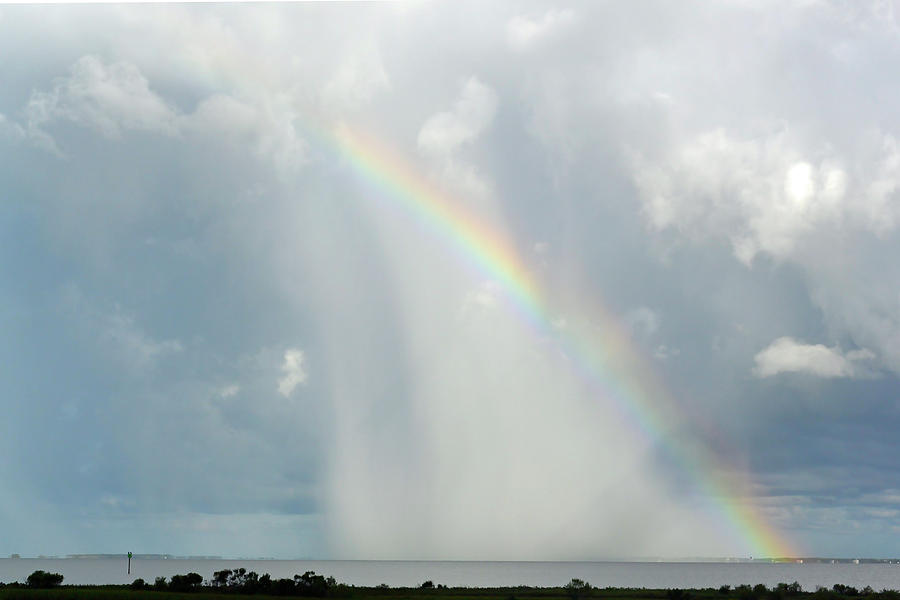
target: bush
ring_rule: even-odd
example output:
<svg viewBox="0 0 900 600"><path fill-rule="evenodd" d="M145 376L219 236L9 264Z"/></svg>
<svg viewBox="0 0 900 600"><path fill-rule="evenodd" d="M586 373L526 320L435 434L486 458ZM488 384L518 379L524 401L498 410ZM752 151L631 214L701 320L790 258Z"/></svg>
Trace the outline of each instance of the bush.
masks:
<svg viewBox="0 0 900 600"><path fill-rule="evenodd" d="M836 584L832 587L832 591L839 594L847 596L856 596L859 594L858 590L854 587L841 584Z"/></svg>
<svg viewBox="0 0 900 600"><path fill-rule="evenodd" d="M419 589L432 589L435 587L433 581L429 580L426 580L426 581L422 583L419 587L421 588Z"/></svg>
<svg viewBox="0 0 900 600"><path fill-rule="evenodd" d="M569 597L575 600L590 593L591 587L589 583L578 578L573 578L569 583L564 586L564 589Z"/></svg>
<svg viewBox="0 0 900 600"><path fill-rule="evenodd" d="M295 583L292 579L282 578L272 582L271 588L271 592L276 595L283 596L294 594L295 588Z"/></svg>
<svg viewBox="0 0 900 600"><path fill-rule="evenodd" d="M321 575L317 575L314 571L308 571L301 575L295 575L294 578L297 594L301 596L324 597L328 591L336 586L336 580L332 577L327 578Z"/></svg>
<svg viewBox="0 0 900 600"><path fill-rule="evenodd" d="M796 581L790 584L784 583L779 583L772 591L777 595L781 595L794 596L798 595L802 592L802 588L800 584Z"/></svg>
<svg viewBox="0 0 900 600"><path fill-rule="evenodd" d="M65 577L61 574L57 573L51 573L41 570L37 570L28 576L26 582L29 587L36 588L50 588L59 586Z"/></svg>
<svg viewBox="0 0 900 600"><path fill-rule="evenodd" d="M691 592L676 588L666 590L666 595L668 600L690 600L691 596Z"/></svg>
<svg viewBox="0 0 900 600"><path fill-rule="evenodd" d="M172 575L169 587L170 590L180 592L187 592L197 589L203 582L202 576L194 572L192 572L185 575Z"/></svg>
<svg viewBox="0 0 900 600"><path fill-rule="evenodd" d="M729 585L723 585L718 588L718 593L722 595L727 595L729 594L731 590L731 586Z"/></svg>
<svg viewBox="0 0 900 600"><path fill-rule="evenodd" d="M224 570L214 572L213 578L211 582L212 585L218 587L226 587L232 572L229 568Z"/></svg>
<svg viewBox="0 0 900 600"><path fill-rule="evenodd" d="M144 590L147 586L146 582L141 578L137 578L130 585L131 589L136 590Z"/></svg>
<svg viewBox="0 0 900 600"><path fill-rule="evenodd" d="M165 577L159 576L161 577L156 577L153 587L156 590L162 591L167 589L168 585Z"/></svg>

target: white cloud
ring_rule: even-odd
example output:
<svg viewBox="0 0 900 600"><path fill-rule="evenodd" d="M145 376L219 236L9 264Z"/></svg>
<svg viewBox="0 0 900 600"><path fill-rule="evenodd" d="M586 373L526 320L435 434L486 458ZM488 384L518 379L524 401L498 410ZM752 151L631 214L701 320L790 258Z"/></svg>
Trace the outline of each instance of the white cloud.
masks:
<svg viewBox="0 0 900 600"><path fill-rule="evenodd" d="M366 47L359 48L354 52L349 54L339 65L330 80L325 84L322 94L323 99L328 106L349 110L355 110L369 103L376 94L390 88L390 81L381 59L380 53L376 45L370 44Z"/></svg>
<svg viewBox="0 0 900 600"><path fill-rule="evenodd" d="M549 258L551 247L550 243L545 241L540 241L533 244L532 249L536 262L541 268L545 268L549 266Z"/></svg>
<svg viewBox="0 0 900 600"><path fill-rule="evenodd" d="M439 180L459 198L474 205L484 206L493 203L492 184L484 177L482 167L462 159L457 151L463 146L472 143L492 122L497 109L498 101L496 93L489 87L480 82L476 77L471 77L463 86L459 97L456 101L452 110L441 112L430 117L420 129L417 140L418 147L434 161L434 179Z"/></svg>
<svg viewBox="0 0 900 600"><path fill-rule="evenodd" d="M657 312L645 306L641 306L631 310L626 313L625 318L626 323L633 333L646 337L653 335L658 330L660 323L660 317Z"/></svg>
<svg viewBox="0 0 900 600"><path fill-rule="evenodd" d="M461 319L465 319L471 316L495 309L500 300L501 292L500 285L493 281L484 281L477 288L467 292L462 302L459 315Z"/></svg>
<svg viewBox="0 0 900 600"><path fill-rule="evenodd" d="M305 355L301 350L294 348L290 348L285 351L281 370L284 375L278 382L278 390L281 395L285 397L290 396L296 387L301 384L305 384L308 376L305 367Z"/></svg>
<svg viewBox="0 0 900 600"><path fill-rule="evenodd" d="M490 125L496 113L498 102L496 92L473 76L464 85L460 95L452 110L438 113L427 120L418 134L418 146L425 151L437 154L449 154L461 146L474 140Z"/></svg>
<svg viewBox="0 0 900 600"><path fill-rule="evenodd" d="M799 243L825 228L854 228L882 235L896 227L900 211L892 199L900 186L900 147L891 135L875 136L879 146L870 149L881 157L875 164L856 164L831 148L808 152L784 130L765 135L737 136L723 129L715 129L692 138L674 148L666 157L654 162L637 155L634 161L634 179L643 202L645 215L650 226L657 231L672 229L694 238L721 237L728 239L737 258L748 266L760 252L780 260L793 257ZM809 154L819 156L818 161L807 158Z"/></svg>
<svg viewBox="0 0 900 600"><path fill-rule="evenodd" d="M201 101L197 106L190 120L186 121L184 125L197 132L209 135L217 134L240 141L252 135L259 125L259 114L255 108L226 94L214 94Z"/></svg>
<svg viewBox="0 0 900 600"><path fill-rule="evenodd" d="M193 113L184 114L152 90L149 81L136 65L126 62L107 63L92 54L81 58L72 65L69 75L56 80L51 90L33 92L26 108L27 128L0 118L0 131L5 129L27 136L34 144L62 157L64 153L47 129L56 121L65 120L93 129L108 139L120 139L125 131L136 130L174 137L186 134L223 139L237 148L248 147L262 160L271 162L281 175L294 173L307 162L307 144L294 126L299 114L291 94L260 95L240 100L229 94L215 93L199 101Z"/></svg>
<svg viewBox="0 0 900 600"><path fill-rule="evenodd" d="M672 348L664 344L658 345L653 352L654 358L664 361L676 356L680 355L680 349L676 348Z"/></svg>
<svg viewBox="0 0 900 600"><path fill-rule="evenodd" d="M228 398L232 397L236 395L240 392L240 386L237 384L230 384L220 389L218 393L221 398Z"/></svg>
<svg viewBox="0 0 900 600"><path fill-rule="evenodd" d="M507 41L511 48L519 51L529 49L541 41L549 38L568 28L575 20L575 13L570 9L561 10L550 9L541 17L536 19L523 16L515 16L507 23Z"/></svg>
<svg viewBox="0 0 900 600"><path fill-rule="evenodd" d="M122 62L106 64L96 56L88 55L78 60L71 68L68 76L57 79L52 89L48 92L35 91L30 98L26 111L30 130L40 132L45 124L58 119L65 119L95 129L108 138L119 138L124 130L142 130L168 135L177 135L177 111L151 89L148 81L135 65Z"/></svg>
<svg viewBox="0 0 900 600"><path fill-rule="evenodd" d="M825 378L852 377L864 376L871 373L865 364L876 357L871 351L864 349L842 353L839 347L827 347L821 344L804 344L789 337L781 337L772 342L768 347L758 353L754 358L756 365L753 373L759 377L770 377L778 374L791 372L808 374Z"/></svg>
<svg viewBox="0 0 900 600"><path fill-rule="evenodd" d="M896 200L896 195L900 185L900 145L893 136L885 135L882 140L882 157L870 179L865 189L864 200L859 207L870 228L882 235L895 228L900 212Z"/></svg>
<svg viewBox="0 0 900 600"><path fill-rule="evenodd" d="M181 118L179 124L184 131L207 137L223 139L236 148L250 147L260 160L271 160L277 171L284 176L294 173L307 163L308 145L298 132L295 123L299 115L289 96L279 96L272 98L259 98L244 101L227 94L214 94L200 102L194 112Z"/></svg>
<svg viewBox="0 0 900 600"><path fill-rule="evenodd" d="M632 173L643 205L642 210L650 230L697 242L723 240L730 244L734 257L750 268L759 255L800 268L811 299L819 309L831 335L848 338L854 345L873 349L882 365L900 373L900 313L897 308L895 280L899 272L885 257L895 255L900 214L900 144L894 135L872 130L863 131L841 145L827 143L811 144L784 125L761 132L740 134L721 128L681 139L651 160L636 154Z"/></svg>

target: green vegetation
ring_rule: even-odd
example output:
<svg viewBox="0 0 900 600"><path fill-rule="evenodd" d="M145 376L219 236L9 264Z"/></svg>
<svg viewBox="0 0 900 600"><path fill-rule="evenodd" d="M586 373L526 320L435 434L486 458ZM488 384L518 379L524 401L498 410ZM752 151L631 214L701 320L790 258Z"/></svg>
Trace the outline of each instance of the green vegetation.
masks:
<svg viewBox="0 0 900 600"><path fill-rule="evenodd" d="M53 588L58 586L62 583L64 576L58 573L51 573L40 570L36 570L28 576L26 583L29 588Z"/></svg>
<svg viewBox="0 0 900 600"><path fill-rule="evenodd" d="M564 586L564 588L568 596L573 600L577 600L589 596L592 589L590 584L578 578L573 578L569 583Z"/></svg>
<svg viewBox="0 0 900 600"><path fill-rule="evenodd" d="M679 589L646 589L598 588L578 578L561 587L513 587L491 588L449 587L429 580L416 587L390 587L384 584L373 587L354 586L337 583L333 577L326 577L310 571L292 578L276 579L240 568L215 572L211 580L206 581L197 573L176 575L168 579L159 576L152 585L139 578L129 585L85 586L62 586L63 575L36 571L29 576L26 583L0 584L0 600L235 600L239 597L254 596L254 600L276 599L285 597L328 598L355 600L673 600L849 600L900 600L900 592L892 590L875 591L868 587L861 589L839 584L830 589L818 588L814 591L803 591L799 583L781 583L771 588L761 584L687 590Z"/></svg>

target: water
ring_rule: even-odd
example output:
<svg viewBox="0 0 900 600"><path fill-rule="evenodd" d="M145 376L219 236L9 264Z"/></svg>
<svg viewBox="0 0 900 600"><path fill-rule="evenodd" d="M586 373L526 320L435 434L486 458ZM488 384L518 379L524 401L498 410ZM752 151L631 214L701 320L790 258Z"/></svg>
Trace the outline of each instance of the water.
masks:
<svg viewBox="0 0 900 600"><path fill-rule="evenodd" d="M288 577L310 570L335 577L339 582L371 586L386 583L392 586L416 586L427 580L450 586L494 587L522 585L533 586L562 586L573 578L580 578L598 587L697 588L762 583L771 586L781 582L799 582L805 590L814 590L817 585L828 587L840 583L860 588L870 586L875 590L900 589L900 564L697 563L651 562L498 562L410 561L301 561L190 559L133 559L131 575L126 574L126 558L115 558L23 559L0 559L0 582L24 581L28 574L38 569L62 573L67 584L124 584L139 577L151 583L156 577L196 572L208 580L215 571L241 567L277 578Z"/></svg>

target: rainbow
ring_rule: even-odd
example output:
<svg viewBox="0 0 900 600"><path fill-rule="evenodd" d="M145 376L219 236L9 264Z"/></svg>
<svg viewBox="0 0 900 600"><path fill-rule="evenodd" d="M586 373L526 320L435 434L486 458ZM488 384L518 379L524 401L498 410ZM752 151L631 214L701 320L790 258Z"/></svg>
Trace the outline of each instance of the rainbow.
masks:
<svg viewBox="0 0 900 600"><path fill-rule="evenodd" d="M468 265L499 285L506 302L534 331L543 336L552 335L571 366L592 389L603 395L629 424L647 439L659 444L686 475L699 495L705 499L709 513L718 517L717 522L741 539L752 556L771 558L797 556L795 548L763 518L751 501L734 492L736 484L720 474L727 470L711 454L689 446L671 434L671 425L682 415L675 400L658 381L648 363L635 348L623 326L596 300L586 311L591 317L589 326L559 329L552 327L552 315L540 287L509 239L439 190L396 153L356 130L341 125L333 133L317 132L315 136L330 146L351 165L356 173L385 193L387 198L438 236ZM601 347L585 332L601 331L603 342ZM624 377L619 373L639 373L640 377Z"/></svg>

